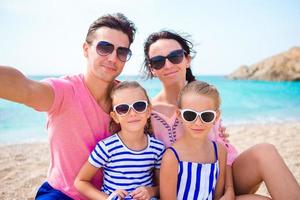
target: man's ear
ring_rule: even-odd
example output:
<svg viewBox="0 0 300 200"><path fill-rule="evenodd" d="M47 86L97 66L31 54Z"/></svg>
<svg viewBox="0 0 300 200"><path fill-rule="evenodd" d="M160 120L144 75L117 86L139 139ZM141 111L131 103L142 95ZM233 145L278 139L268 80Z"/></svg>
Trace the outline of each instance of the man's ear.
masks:
<svg viewBox="0 0 300 200"><path fill-rule="evenodd" d="M88 53L89 45L87 42L84 42L83 45L83 53L86 58L88 57Z"/></svg>
<svg viewBox="0 0 300 200"><path fill-rule="evenodd" d="M118 125L119 123L119 121L117 116L115 112L111 111L113 112L110 112L110 116Z"/></svg>

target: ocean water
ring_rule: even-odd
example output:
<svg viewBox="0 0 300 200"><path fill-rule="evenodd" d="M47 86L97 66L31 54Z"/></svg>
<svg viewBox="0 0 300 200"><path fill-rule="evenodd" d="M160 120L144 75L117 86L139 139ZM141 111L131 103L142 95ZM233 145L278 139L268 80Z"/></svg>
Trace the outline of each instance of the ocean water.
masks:
<svg viewBox="0 0 300 200"><path fill-rule="evenodd" d="M227 125L249 123L266 123L275 122L300 121L300 82L274 82L256 81L234 80L229 80L221 76L199 76L198 79L209 82L217 87L221 93L222 103L221 105L223 125ZM38 112L26 106L0 99L0 144L30 142L47 140L47 133L45 128L46 120L46 114ZM137 80L145 87L148 92L151 98L160 90L161 86L157 79L149 80L145 81L135 76L122 76L119 80ZM45 78L47 76L33 76L29 78L37 80Z"/></svg>

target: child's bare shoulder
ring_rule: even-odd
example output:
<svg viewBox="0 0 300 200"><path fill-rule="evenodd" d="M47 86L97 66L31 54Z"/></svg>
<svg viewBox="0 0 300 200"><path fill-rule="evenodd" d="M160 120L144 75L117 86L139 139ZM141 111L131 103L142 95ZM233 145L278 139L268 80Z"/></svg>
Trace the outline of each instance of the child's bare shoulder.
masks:
<svg viewBox="0 0 300 200"><path fill-rule="evenodd" d="M225 145L221 143L217 142L216 141L218 152L218 154L221 156L227 156L227 151Z"/></svg>

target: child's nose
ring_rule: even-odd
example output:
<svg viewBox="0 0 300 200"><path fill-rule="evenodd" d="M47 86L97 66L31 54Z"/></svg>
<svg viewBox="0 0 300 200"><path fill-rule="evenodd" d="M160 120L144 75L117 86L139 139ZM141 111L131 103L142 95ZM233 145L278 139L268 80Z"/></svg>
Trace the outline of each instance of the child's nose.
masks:
<svg viewBox="0 0 300 200"><path fill-rule="evenodd" d="M136 111L132 108L130 108L129 113L129 115L135 115L136 113Z"/></svg>
<svg viewBox="0 0 300 200"><path fill-rule="evenodd" d="M203 123L201 119L200 120L200 116L197 116L195 123L195 124L202 125Z"/></svg>

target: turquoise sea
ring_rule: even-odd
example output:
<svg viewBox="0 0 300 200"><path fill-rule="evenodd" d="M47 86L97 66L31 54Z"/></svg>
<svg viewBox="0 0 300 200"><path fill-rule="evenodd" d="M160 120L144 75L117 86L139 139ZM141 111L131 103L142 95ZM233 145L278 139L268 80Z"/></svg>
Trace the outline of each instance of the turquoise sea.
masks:
<svg viewBox="0 0 300 200"><path fill-rule="evenodd" d="M222 99L222 113L223 125L227 125L247 123L266 123L275 122L296 121L300 121L300 82L269 82L261 81L229 80L222 76L199 76L197 78L215 85L220 91ZM39 141L47 141L47 136L45 126L46 118L46 114L37 112L34 110L25 106L0 99L0 144L13 143L19 143ZM151 98L159 91L161 86L158 80L154 79L145 81L135 76L122 76L119 80L138 80L147 90ZM30 78L39 80L48 76L31 76Z"/></svg>

